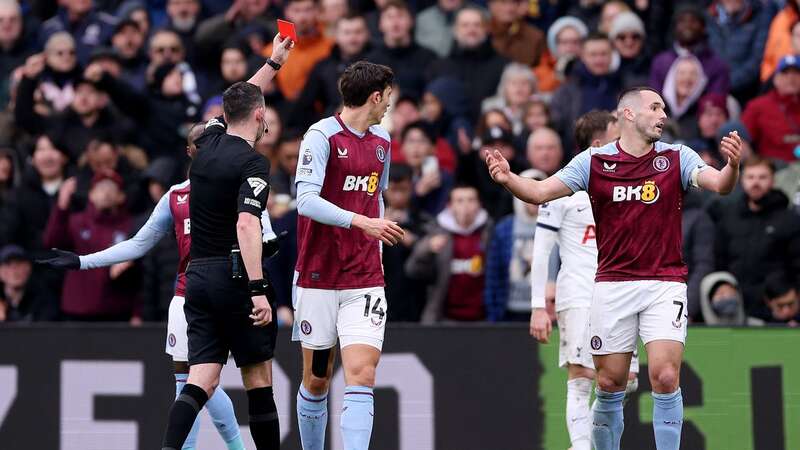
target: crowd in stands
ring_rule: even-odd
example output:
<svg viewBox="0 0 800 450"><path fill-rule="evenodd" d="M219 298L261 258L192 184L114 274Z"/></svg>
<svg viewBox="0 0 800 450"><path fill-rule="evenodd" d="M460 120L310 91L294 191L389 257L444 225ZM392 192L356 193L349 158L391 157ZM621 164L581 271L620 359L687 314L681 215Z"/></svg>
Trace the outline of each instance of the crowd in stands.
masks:
<svg viewBox="0 0 800 450"><path fill-rule="evenodd" d="M103 269L64 273L32 263L55 247L86 255L128 238L143 224L162 194L188 176L187 135L193 125L221 114L221 94L229 85L249 78L269 56L278 17L295 23L299 40L266 93L268 133L254 148L271 163L269 211L275 232L289 231L278 255L264 262L283 308L291 307L291 285L296 253L295 174L304 130L340 108L337 78L350 63L363 59L390 66L395 74L394 98L384 122L392 137L391 169L384 213L407 231L402 241L383 252L390 320L397 322L515 321L529 319L531 254L538 208L521 202L491 180L484 166L485 151L497 148L509 160L513 171L538 180L554 174L577 153L575 122L590 110L614 111L619 93L629 86L648 85L662 92L670 119L661 140L693 148L709 165L725 165L717 148L722 136L735 129L746 142L739 187L726 198L691 190L683 203L684 258L688 265L689 311L691 322L715 325L799 324L800 311L800 0L359 0L0 0L0 321L165 321L179 259L174 237L164 238L144 259ZM549 276L554 280L559 265L552 261Z"/></svg>

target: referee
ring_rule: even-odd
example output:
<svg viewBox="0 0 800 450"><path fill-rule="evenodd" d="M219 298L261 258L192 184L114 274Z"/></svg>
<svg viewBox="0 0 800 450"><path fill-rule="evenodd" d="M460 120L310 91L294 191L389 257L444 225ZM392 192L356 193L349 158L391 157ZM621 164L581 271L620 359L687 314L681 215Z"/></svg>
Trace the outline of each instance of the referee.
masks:
<svg viewBox="0 0 800 450"><path fill-rule="evenodd" d="M184 308L187 320L190 371L187 383L171 408L161 450L180 450L197 416L218 384L220 374L230 352L241 372L249 403L249 425L257 450L278 449L280 445L278 417L273 397L271 364L277 331L270 302L275 300L273 290L263 276L261 264L262 242L260 217L266 205L269 191L267 161L253 150L254 144L266 133L264 89L286 59L293 42L275 35L272 58L248 81L235 83L223 93L224 118L211 119L196 141L198 151L191 168L190 224L191 230L190 264L186 272L186 302Z"/></svg>

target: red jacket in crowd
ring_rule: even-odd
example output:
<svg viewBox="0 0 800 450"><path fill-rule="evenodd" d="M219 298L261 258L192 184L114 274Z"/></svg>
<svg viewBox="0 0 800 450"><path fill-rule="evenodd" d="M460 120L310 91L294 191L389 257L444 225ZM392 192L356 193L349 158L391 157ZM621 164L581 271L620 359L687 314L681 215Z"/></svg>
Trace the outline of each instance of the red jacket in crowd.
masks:
<svg viewBox="0 0 800 450"><path fill-rule="evenodd" d="M751 135L754 146L760 156L778 159L790 162L796 160L795 149L800 147L800 96L780 96L775 89L750 101L742 115L741 119Z"/></svg>

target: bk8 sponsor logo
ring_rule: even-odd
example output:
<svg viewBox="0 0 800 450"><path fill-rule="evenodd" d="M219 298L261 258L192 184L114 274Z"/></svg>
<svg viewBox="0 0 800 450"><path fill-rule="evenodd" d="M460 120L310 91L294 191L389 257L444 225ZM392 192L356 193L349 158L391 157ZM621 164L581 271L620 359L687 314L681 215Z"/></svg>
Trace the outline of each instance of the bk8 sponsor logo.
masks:
<svg viewBox="0 0 800 450"><path fill-rule="evenodd" d="M373 172L368 176L359 176L349 175L344 179L343 191L360 191L365 192L369 195L373 195L377 191L379 181L377 172Z"/></svg>
<svg viewBox="0 0 800 450"><path fill-rule="evenodd" d="M639 186L613 186L612 197L613 202L634 201L640 201L645 204L652 204L656 202L660 195L660 190L654 181L649 180L644 182L644 184Z"/></svg>

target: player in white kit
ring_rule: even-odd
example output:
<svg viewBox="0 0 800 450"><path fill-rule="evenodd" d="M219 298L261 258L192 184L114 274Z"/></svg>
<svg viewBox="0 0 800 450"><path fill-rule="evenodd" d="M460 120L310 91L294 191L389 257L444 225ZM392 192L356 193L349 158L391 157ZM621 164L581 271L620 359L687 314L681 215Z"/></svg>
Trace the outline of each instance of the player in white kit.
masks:
<svg viewBox="0 0 800 450"><path fill-rule="evenodd" d="M573 450L591 450L591 428L590 399L595 375L594 366L589 348L589 313L597 268L596 228L588 194L581 191L570 196L557 199L540 206L533 252L531 276L532 297L531 333L539 342L548 343L552 328L550 318L545 309L545 291L548 278L548 263L554 248L558 245L561 262L557 280L555 309L557 313L559 333L559 367L566 368L568 376L567 387L566 422ZM618 138L619 133L613 115L605 111L591 111L577 120L575 132L578 148L600 147ZM638 388L637 376L639 369L638 359L635 354L632 359L627 392L633 392Z"/></svg>

